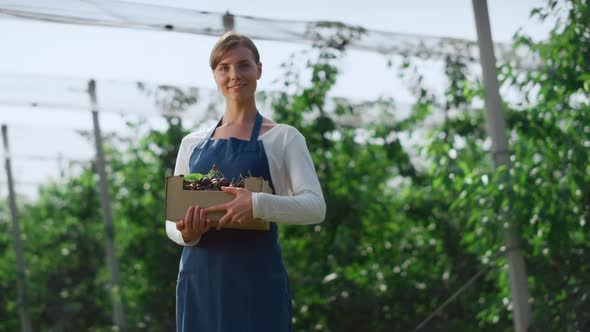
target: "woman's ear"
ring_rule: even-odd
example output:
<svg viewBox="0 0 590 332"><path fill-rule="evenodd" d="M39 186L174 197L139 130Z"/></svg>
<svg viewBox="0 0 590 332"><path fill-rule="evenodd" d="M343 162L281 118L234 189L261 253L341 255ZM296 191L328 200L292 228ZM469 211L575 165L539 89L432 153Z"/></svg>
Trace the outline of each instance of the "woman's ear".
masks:
<svg viewBox="0 0 590 332"><path fill-rule="evenodd" d="M262 70L262 63L258 63L257 66L258 72L257 79L260 79L261 78Z"/></svg>

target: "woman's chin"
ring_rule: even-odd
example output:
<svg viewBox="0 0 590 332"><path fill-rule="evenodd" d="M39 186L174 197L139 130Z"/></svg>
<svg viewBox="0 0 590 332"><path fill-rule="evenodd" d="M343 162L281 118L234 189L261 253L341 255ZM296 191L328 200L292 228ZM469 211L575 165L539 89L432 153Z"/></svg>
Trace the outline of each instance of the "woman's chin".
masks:
<svg viewBox="0 0 590 332"><path fill-rule="evenodd" d="M236 102L244 102L252 100L254 98L253 94L248 93L244 92L240 92L236 91L237 92L231 92L226 95L226 99L229 100Z"/></svg>

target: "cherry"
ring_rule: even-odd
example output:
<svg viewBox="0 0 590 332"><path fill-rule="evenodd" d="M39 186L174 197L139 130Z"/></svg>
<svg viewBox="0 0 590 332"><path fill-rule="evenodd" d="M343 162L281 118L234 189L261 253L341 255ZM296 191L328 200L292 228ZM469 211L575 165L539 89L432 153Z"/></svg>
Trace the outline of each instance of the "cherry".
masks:
<svg viewBox="0 0 590 332"><path fill-rule="evenodd" d="M205 177L200 180L200 182L201 186L205 186L204 187L211 185L212 182L210 178Z"/></svg>

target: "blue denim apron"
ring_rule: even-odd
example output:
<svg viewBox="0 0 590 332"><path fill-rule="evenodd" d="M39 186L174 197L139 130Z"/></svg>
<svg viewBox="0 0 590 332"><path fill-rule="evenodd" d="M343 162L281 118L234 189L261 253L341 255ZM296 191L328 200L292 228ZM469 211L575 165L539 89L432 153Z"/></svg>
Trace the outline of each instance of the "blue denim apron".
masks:
<svg viewBox="0 0 590 332"><path fill-rule="evenodd" d="M283 264L278 239L276 224L271 223L269 231L258 231L223 229L219 231L212 229L203 235L197 245L192 247L184 247L180 263L177 287L176 308L177 332L290 332L292 312L287 273ZM262 142L257 139L262 123L262 117L258 112L249 141L234 138L224 139L210 139L216 128L212 129L205 140L195 148L190 159L190 173L208 173L213 164L229 180L250 175L266 178L273 189L267 157Z"/></svg>

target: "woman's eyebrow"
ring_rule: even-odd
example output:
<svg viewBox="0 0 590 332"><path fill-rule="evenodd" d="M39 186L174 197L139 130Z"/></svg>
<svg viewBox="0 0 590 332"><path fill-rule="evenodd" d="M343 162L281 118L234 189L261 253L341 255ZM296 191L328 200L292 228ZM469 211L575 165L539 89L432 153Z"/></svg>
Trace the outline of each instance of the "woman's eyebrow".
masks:
<svg viewBox="0 0 590 332"><path fill-rule="evenodd" d="M238 64L249 63L249 60L247 59L242 59L237 62ZM225 65L229 65L230 63L231 62L223 61L218 64L220 66Z"/></svg>

